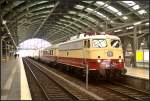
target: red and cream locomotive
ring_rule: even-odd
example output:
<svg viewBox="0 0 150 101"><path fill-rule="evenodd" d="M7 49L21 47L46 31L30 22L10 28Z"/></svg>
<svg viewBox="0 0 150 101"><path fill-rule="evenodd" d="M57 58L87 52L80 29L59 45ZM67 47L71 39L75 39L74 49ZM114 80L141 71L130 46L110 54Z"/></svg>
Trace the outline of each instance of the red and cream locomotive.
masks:
<svg viewBox="0 0 150 101"><path fill-rule="evenodd" d="M59 44L53 45L47 48L42 51L42 56L41 54L40 59L49 63L52 62L56 64L58 63L60 64L64 64L74 68L77 68L84 71L88 67L90 73L99 73L99 75L106 77L109 75L110 76L120 76L121 74L125 74L126 70L124 67L124 63L123 52L120 38L116 36L110 35L91 35L81 34L72 37L67 41Z"/></svg>

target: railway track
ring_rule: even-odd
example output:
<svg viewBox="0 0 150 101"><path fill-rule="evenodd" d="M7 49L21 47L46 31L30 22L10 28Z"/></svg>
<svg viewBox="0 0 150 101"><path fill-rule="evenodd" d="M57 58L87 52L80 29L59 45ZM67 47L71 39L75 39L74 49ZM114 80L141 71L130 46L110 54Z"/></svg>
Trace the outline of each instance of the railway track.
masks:
<svg viewBox="0 0 150 101"><path fill-rule="evenodd" d="M82 100L95 99L91 97L86 95L87 94L84 94L78 90L75 90L71 87L66 87L66 84L60 83L59 80L52 75L49 74L49 75L42 70L39 66L35 64L29 59L23 59L24 62L29 69L36 81L40 88L42 92L45 97L45 99L50 100L55 99L55 100L59 99L66 100Z"/></svg>
<svg viewBox="0 0 150 101"><path fill-rule="evenodd" d="M101 86L116 93L117 93L130 99L137 100L148 100L149 98L150 97L148 92L142 91L129 86L116 82L110 82L108 83L104 84L106 85L98 85Z"/></svg>
<svg viewBox="0 0 150 101"><path fill-rule="evenodd" d="M134 88L120 83L108 82L100 82L102 81L94 83L93 82L89 82L89 91L90 91L103 98L107 100L117 99L118 101L118 99L123 100L141 100L148 99L149 97L149 93L147 92L141 91ZM45 68L54 70L57 74L58 71L59 75L63 76L67 79L83 87L85 87L85 82L81 80L76 78L69 75L67 75L62 72L56 70L45 65L44 66Z"/></svg>

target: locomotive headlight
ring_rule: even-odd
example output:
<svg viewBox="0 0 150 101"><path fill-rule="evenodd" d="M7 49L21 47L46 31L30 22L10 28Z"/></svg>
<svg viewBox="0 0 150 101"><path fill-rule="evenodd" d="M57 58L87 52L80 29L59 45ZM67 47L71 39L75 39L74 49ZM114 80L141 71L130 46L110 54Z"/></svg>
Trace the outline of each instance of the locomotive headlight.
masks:
<svg viewBox="0 0 150 101"><path fill-rule="evenodd" d="M120 60L119 58L119 62L122 62L121 58Z"/></svg>
<svg viewBox="0 0 150 101"><path fill-rule="evenodd" d="M99 59L96 61L99 63L102 61Z"/></svg>

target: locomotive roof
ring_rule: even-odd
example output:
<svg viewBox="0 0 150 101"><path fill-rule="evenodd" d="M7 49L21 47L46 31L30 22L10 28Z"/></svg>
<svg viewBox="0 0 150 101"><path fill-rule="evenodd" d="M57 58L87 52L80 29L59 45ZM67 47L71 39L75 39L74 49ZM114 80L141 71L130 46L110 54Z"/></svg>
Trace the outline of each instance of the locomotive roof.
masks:
<svg viewBox="0 0 150 101"><path fill-rule="evenodd" d="M53 48L54 49L59 47L59 45L72 42L78 41L86 39L103 39L108 38L115 39L119 39L119 40L121 39L117 36L111 35L90 35L92 36L87 35L84 37L83 38L84 35L83 34L77 38L77 36L73 36L72 39L65 42L59 43L60 44L55 44L44 49L48 49Z"/></svg>
<svg viewBox="0 0 150 101"><path fill-rule="evenodd" d="M87 39L104 39L108 38L115 39L119 39L119 40L121 39L117 36L111 35L94 35L88 36L90 35L86 35L85 37L82 36L77 38L77 36L73 36L72 39L62 43L63 44L73 42L82 40Z"/></svg>

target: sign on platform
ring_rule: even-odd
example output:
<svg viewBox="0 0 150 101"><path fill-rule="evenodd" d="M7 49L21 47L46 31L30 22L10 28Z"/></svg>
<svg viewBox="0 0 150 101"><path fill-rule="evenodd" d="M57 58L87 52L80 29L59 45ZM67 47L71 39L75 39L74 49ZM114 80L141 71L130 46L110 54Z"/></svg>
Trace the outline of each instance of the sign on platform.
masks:
<svg viewBox="0 0 150 101"><path fill-rule="evenodd" d="M136 51L136 61L143 61L143 51Z"/></svg>

